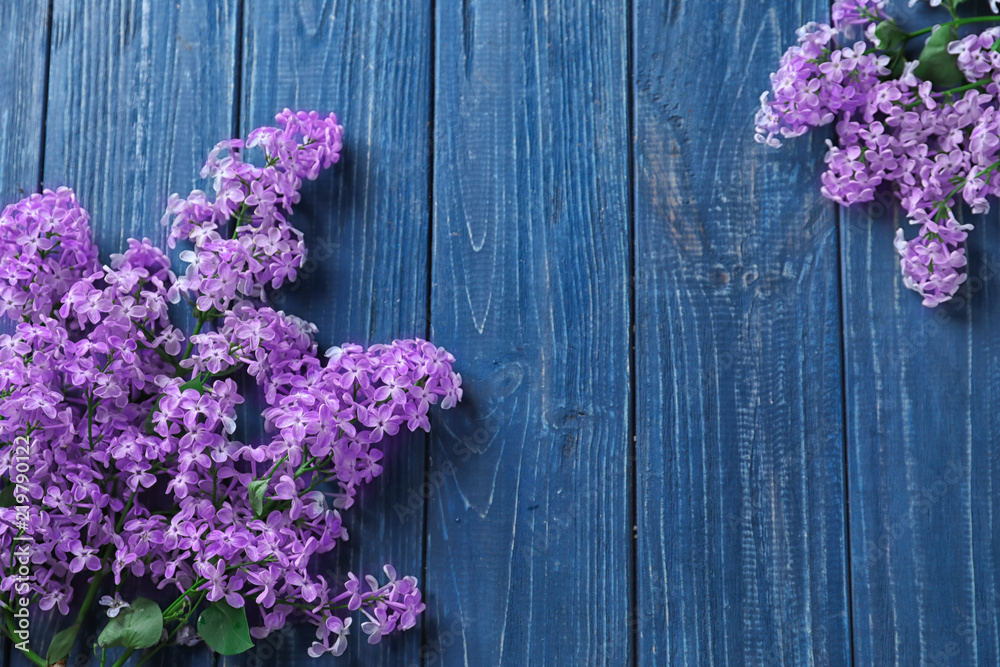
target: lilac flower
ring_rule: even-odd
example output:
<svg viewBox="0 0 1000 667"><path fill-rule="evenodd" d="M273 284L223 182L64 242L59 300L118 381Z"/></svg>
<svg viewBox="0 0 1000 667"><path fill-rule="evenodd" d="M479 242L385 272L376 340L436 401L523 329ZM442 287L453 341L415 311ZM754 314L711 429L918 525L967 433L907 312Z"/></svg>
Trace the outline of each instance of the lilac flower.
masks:
<svg viewBox="0 0 1000 667"><path fill-rule="evenodd" d="M0 301L5 315L12 319L39 322L56 308L60 299L76 280L97 270L97 251L91 242L88 216L69 189L61 187L55 191L46 190L5 208L0 215Z"/></svg>
<svg viewBox="0 0 1000 667"><path fill-rule="evenodd" d="M902 229L897 230L895 245L902 258L901 263L905 286L921 294L925 306L934 306L951 298L966 279L966 274L960 271L967 263L963 244L972 225L961 225L949 210L943 220L925 219L919 236L907 242L904 237Z"/></svg>
<svg viewBox="0 0 1000 667"><path fill-rule="evenodd" d="M189 647L197 645L201 640L192 626L185 624L180 627L175 637L175 641L180 645Z"/></svg>
<svg viewBox="0 0 1000 667"><path fill-rule="evenodd" d="M377 606L373 612L362 610L369 621L362 623L361 627L364 632L369 635L368 642L371 644L379 643L383 635L389 634L395 629L398 617L390 614L388 608L384 606Z"/></svg>
<svg viewBox="0 0 1000 667"><path fill-rule="evenodd" d="M215 565L205 563L196 568L197 573L207 581L201 586L201 590L208 590L207 600L214 601L224 599L232 606L238 608L244 606L244 600L240 592L243 586L244 580L242 575L236 574L226 577L226 565L224 560L219 559Z"/></svg>
<svg viewBox="0 0 1000 667"><path fill-rule="evenodd" d="M31 479L24 484L29 510L25 519L13 507L0 509L0 593L9 595L15 585L10 550L21 529L33 534L31 603L66 614L84 578L139 579L160 589L199 592L208 602L224 601L236 608L255 604L253 636L259 638L283 627L290 617L303 618L319 628L310 654L344 653L352 619L339 616L341 610L363 613L369 641L413 626L424 609L414 578L397 579L390 567L386 585L350 573L340 589L315 573L315 559L349 537L340 512L350 508L360 487L377 477L399 431L430 428L430 406L452 407L462 397L461 381L449 353L423 340L401 340L366 348L347 343L325 358L319 356L314 325L265 305L268 292L295 278L307 254L302 235L288 221L302 184L339 159L343 131L333 115L285 111L277 117L277 126L255 130L246 141L222 141L208 156L202 176L210 179L213 195L198 190L167 202L168 246L183 245L184 274L174 275L168 256L147 239L131 240L102 267L90 238L88 217L70 190L45 191L6 208L0 216L0 313L15 321L15 330L0 340L0 476L16 472L15 443L27 438ZM265 433L249 442L236 442L237 411L249 390L261 393ZM170 306L183 300L194 306L197 330L185 331L171 321ZM177 641L186 645L198 641L193 629L174 618ZM100 598L112 618L129 606L116 595ZM984 124L977 142L985 160L994 149ZM264 167L245 160L258 150L264 153Z"/></svg>
<svg viewBox="0 0 1000 667"><path fill-rule="evenodd" d="M58 610L60 614L65 615L69 614L69 600L71 595L67 589L63 588L53 588L41 593L38 604L39 608L44 611L48 611L54 608Z"/></svg>
<svg viewBox="0 0 1000 667"><path fill-rule="evenodd" d="M838 27L853 25L864 25L881 20L881 11L885 5L885 0L836 0L833 4L831 11L834 24Z"/></svg>
<svg viewBox="0 0 1000 667"><path fill-rule="evenodd" d="M821 191L824 196L845 206L872 201L880 189L892 193L920 233L908 241L901 231L896 239L905 286L919 293L928 307L951 299L965 280L965 236L971 227L957 223L955 210L963 200L978 214L988 212L990 197L1000 195L1000 111L1000 28L989 28L951 42L946 49L969 84L949 91L936 90L932 81L920 80L918 63L899 61L903 54L898 43L883 45L893 51L884 52L864 42L845 43L848 26L866 25L866 34L874 38L874 22L884 20L883 3L869 0L838 0L832 7L835 28L810 23L800 30L798 43L786 52L771 79L772 91L763 95L755 126L755 140L776 147L783 138L797 136L822 125L835 124L837 142L828 141ZM888 64L897 58L892 73Z"/></svg>
<svg viewBox="0 0 1000 667"><path fill-rule="evenodd" d="M102 565L100 560L97 556L97 550L91 547L84 546L79 539L71 541L68 551L73 557L68 566L71 572L76 573L86 570L95 571L100 570Z"/></svg>
<svg viewBox="0 0 1000 667"><path fill-rule="evenodd" d="M255 601L258 604L266 608L273 607L276 599L275 588L279 582L279 571L276 567L272 566L268 568L255 571L248 574L248 580L254 586L245 593L249 596L259 593ZM293 572L289 574L301 580L301 576ZM286 575L287 581L290 575ZM309 602L312 600L305 600Z"/></svg>
<svg viewBox="0 0 1000 667"><path fill-rule="evenodd" d="M335 616L330 616L317 630L316 636L320 641L314 642L307 651L310 656L316 658L328 652L336 656L341 656L347 647L346 638L350 634L349 629L353 619L341 619ZM331 644L329 640L332 634L336 640Z"/></svg>

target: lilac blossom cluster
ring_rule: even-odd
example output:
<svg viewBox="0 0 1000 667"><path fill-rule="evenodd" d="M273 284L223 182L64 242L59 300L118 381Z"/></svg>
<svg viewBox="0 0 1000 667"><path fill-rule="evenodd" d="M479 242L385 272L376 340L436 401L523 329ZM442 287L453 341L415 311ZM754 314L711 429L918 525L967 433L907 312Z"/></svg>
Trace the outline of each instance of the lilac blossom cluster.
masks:
<svg viewBox="0 0 1000 667"><path fill-rule="evenodd" d="M810 23L798 30L798 44L787 50L771 80L772 90L762 96L756 119L755 140L777 148L783 139L798 136L818 127L833 126L837 143L827 140L826 169L822 176L822 195L845 206L872 201L880 189L891 191L918 232L910 240L901 228L895 241L905 286L921 294L924 306L935 306L952 298L966 279L966 241L971 225L960 222L958 208L963 201L977 214L989 211L989 197L1000 195L1000 109L1000 28L991 28L958 38L958 28L993 19L997 16L959 18L956 8L960 0L930 2L951 11L951 20L934 27L907 33L884 14L884 2L877 0L837 0L832 7L833 25ZM919 60L906 61L906 43L927 36Z"/></svg>
<svg viewBox="0 0 1000 667"><path fill-rule="evenodd" d="M306 618L318 628L309 655L343 654L355 611L363 617L360 628L372 644L393 631L411 629L425 607L416 581L385 566L386 583L349 573L345 581L332 581L317 573L316 558L348 538L341 512L351 507L358 488L380 475L386 442L402 430L429 430L429 406L453 407L461 398L461 382L449 353L423 340L400 340L367 348L349 344L318 354L314 325L267 306L265 290L294 280L306 253L301 234L287 220L303 182L338 161L342 132L335 116L285 111L277 116L278 126L255 129L247 142L225 141L212 150L202 174L213 179L214 198L197 191L169 203L170 246L182 241L193 246L181 253L187 273L175 277L168 255L147 240L130 240L127 249L100 266L85 212L68 189L44 192L7 207L0 216L0 311L17 324L13 333L0 336L0 474L14 481L14 443L26 441L31 472L0 511L0 595L7 633L17 579L12 547L19 536L30 532L31 600L42 609L68 614L82 587L87 589L80 614L90 611L102 585L115 591L101 599L112 618L127 606L118 593L128 578L179 594L162 615L173 640L186 644L198 638L188 621L201 603L251 609L251 635L259 639L283 627L292 613ZM260 442L236 441L241 375L259 387L267 436ZM193 305L196 325L189 335L172 323L167 306L183 299ZM263 148L264 167L242 160L244 147Z"/></svg>

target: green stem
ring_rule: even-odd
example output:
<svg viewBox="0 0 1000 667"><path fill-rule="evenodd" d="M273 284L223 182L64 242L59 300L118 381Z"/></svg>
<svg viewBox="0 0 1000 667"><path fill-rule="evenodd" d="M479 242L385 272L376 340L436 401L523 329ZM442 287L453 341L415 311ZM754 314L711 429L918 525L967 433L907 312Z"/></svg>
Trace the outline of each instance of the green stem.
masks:
<svg viewBox="0 0 1000 667"><path fill-rule="evenodd" d="M186 590L171 603L163 612L163 616L166 618L170 616L175 610L179 606L183 605L185 599L194 592L195 592L196 588L204 584L206 580L203 578L199 578Z"/></svg>
<svg viewBox="0 0 1000 667"><path fill-rule="evenodd" d="M129 648L111 667L122 667L127 661L135 651L135 649Z"/></svg>
<svg viewBox="0 0 1000 667"><path fill-rule="evenodd" d="M90 611L106 572L103 570L95 573L74 623L71 627L75 627L74 640L79 631L86 616Z"/></svg>
<svg viewBox="0 0 1000 667"><path fill-rule="evenodd" d="M6 627L3 632L10 640L15 645L14 650L18 650L32 662L41 667L47 667L48 663L42 658L30 649L21 651L21 649L16 648L17 640L14 634L15 630L12 623L12 619L8 617Z"/></svg>
<svg viewBox="0 0 1000 667"><path fill-rule="evenodd" d="M135 667L139 667L142 665L155 655L166 645L166 641L159 644L150 652L141 658ZM170 639L169 635L167 639L168 640Z"/></svg>
<svg viewBox="0 0 1000 667"><path fill-rule="evenodd" d="M968 182L969 178L962 178L953 189L939 204L939 216L943 215L947 207L947 202L959 193L965 186ZM978 173L975 177L980 178L987 177L1000 167L1000 159Z"/></svg>
<svg viewBox="0 0 1000 667"><path fill-rule="evenodd" d="M307 472L311 470L310 466L316 461L315 457L309 456L299 467L293 474L293 479L297 479ZM263 506L261 515L266 518L278 503L278 499L269 499ZM279 461L269 475L268 480L277 468L281 462Z"/></svg>
<svg viewBox="0 0 1000 667"><path fill-rule="evenodd" d="M296 479L309 470L312 463L316 461L316 457L309 456L299 467L294 474L294 478Z"/></svg>
<svg viewBox="0 0 1000 667"><path fill-rule="evenodd" d="M72 627L77 627L77 634L88 612L90 612L102 582L107 573L103 570L95 573L86 594L76 618ZM125 517L133 505L135 493L123 509L122 515L119 518L115 530L119 532ZM107 558L107 549L101 558Z"/></svg>
<svg viewBox="0 0 1000 667"><path fill-rule="evenodd" d="M189 339L183 355L181 361L186 360L193 351L194 343L191 339L191 337L198 335L201 331L205 323L208 319L208 315L206 313L198 312L197 319L195 327Z"/></svg>
<svg viewBox="0 0 1000 667"><path fill-rule="evenodd" d="M277 471L278 467L288 459L288 454L286 453L281 459L274 464L270 470L262 480L268 481L272 478L273 474Z"/></svg>
<svg viewBox="0 0 1000 667"><path fill-rule="evenodd" d="M966 177L958 180L956 185L950 193L943 199L937 203L937 212L934 217L935 221L940 221L945 218L949 209L947 202L957 195L966 185L969 179ZM1000 167L1000 159L978 173L975 177L980 178L986 177L988 181L990 175ZM941 240L939 235L929 231L925 236L926 239ZM933 261L928 268L933 274Z"/></svg>
<svg viewBox="0 0 1000 667"><path fill-rule="evenodd" d="M243 219L249 208L244 200L236 212L234 218L234 223L231 238L236 239L239 229L246 223ZM266 160L265 169L272 167L278 163L280 159L276 156L272 157L265 155ZM298 146L296 150L300 150L316 142L311 138L303 144ZM243 185L250 189L250 183L241 179ZM259 177L252 182L260 180Z"/></svg>
<svg viewBox="0 0 1000 667"><path fill-rule="evenodd" d="M82 624L93 603L105 574L103 570L94 574L94 576L75 621L73 624L79 628Z"/></svg>
<svg viewBox="0 0 1000 667"><path fill-rule="evenodd" d="M941 24L941 26L951 26L960 27L964 25L982 22L1000 22L1000 15L990 15L988 16L982 16L962 18L956 18L949 22ZM934 27L933 25L907 34L907 38L911 39L922 35L931 33Z"/></svg>
<svg viewBox="0 0 1000 667"><path fill-rule="evenodd" d="M987 77L977 81L954 88L934 93L943 97L948 97L974 89L981 89L992 82L992 78ZM905 105L904 108L909 110L923 103L923 100L919 98Z"/></svg>
<svg viewBox="0 0 1000 667"><path fill-rule="evenodd" d="M151 344L155 337L149 330L140 323L136 322L136 326L146 337L147 341L137 340L137 343L145 349L153 351L165 362L172 365L178 371L183 370L176 359L158 346L155 346Z"/></svg>
<svg viewBox="0 0 1000 667"><path fill-rule="evenodd" d="M957 8L958 0L948 0L947 4L947 8L953 20L958 21L959 19Z"/></svg>
<svg viewBox="0 0 1000 667"><path fill-rule="evenodd" d="M975 82L971 83L941 92L942 95L952 95L964 92L987 85L992 82L992 77L986 77Z"/></svg>
<svg viewBox="0 0 1000 667"><path fill-rule="evenodd" d="M48 662L29 649L21 652L24 656L28 658L31 662L42 667L48 667Z"/></svg>
<svg viewBox="0 0 1000 667"><path fill-rule="evenodd" d="M243 219L248 207L244 201L235 215L235 221L230 239L236 239L240 228L243 224Z"/></svg>
<svg viewBox="0 0 1000 667"><path fill-rule="evenodd" d="M170 632L165 640L159 644L150 652L142 657L135 667L140 667L155 655L165 646L169 643L183 625L187 623L193 613L201 602L207 595L207 591L203 591L191 605L191 607L181 620L178 621L176 627Z"/></svg>
<svg viewBox="0 0 1000 667"><path fill-rule="evenodd" d="M115 525L115 531L116 533L120 532L126 519L127 515L134 505L135 497L138 491L133 491L128 501L124 507Z"/></svg>

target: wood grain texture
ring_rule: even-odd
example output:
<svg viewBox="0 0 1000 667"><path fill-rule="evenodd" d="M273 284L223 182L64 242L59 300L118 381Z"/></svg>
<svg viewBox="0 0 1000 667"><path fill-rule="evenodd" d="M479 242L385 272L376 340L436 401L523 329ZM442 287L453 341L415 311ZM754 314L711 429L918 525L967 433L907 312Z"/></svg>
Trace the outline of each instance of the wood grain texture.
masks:
<svg viewBox="0 0 1000 667"><path fill-rule="evenodd" d="M346 341L367 344L427 334L429 214L429 173L432 19L428 4L420 0L353 2L275 0L247 3L244 24L241 130L273 123L274 115L286 107L336 113L345 128L343 160L306 187L291 222L305 232L310 258L296 288L275 296L277 305L318 325L321 350ZM410 497L423 481L427 437L421 434L397 437L387 449L383 475L361 493L358 503L343 514L351 540L319 561L328 581L342 583L349 571L382 577L381 566L391 562L401 575L423 576L423 511L409 512ZM420 664L421 627L370 646L355 617L350 647L339 663L388 666ZM312 625L298 623L243 656L223 659L223 665L315 665L305 651L315 638Z"/></svg>
<svg viewBox="0 0 1000 667"><path fill-rule="evenodd" d="M298 287L275 295L276 305L319 325L320 346L427 335L456 354L467 392L460 408L434 414L432 437L403 438L389 451L385 473L344 517L353 539L320 565L330 578L377 572L385 561L422 578L428 609L420 627L372 647L356 625L345 665L750 665L1000 665L1000 531L993 511L1000 497L1000 414L1000 236L992 215L982 219L970 242L970 282L953 303L930 311L902 286L891 238L901 221L889 199L837 216L818 191L823 135L790 141L778 152L755 145L748 129L759 93L797 25L829 16L825 1L695 3L646 0L411 0L55 1L49 41L48 2L0 2L0 204L35 190L41 167L45 186L71 185L91 212L104 260L132 235L161 241L160 212L168 194L206 186L196 175L207 151L218 139L267 123L285 106L337 112L346 128L344 160L305 189L293 222L305 231L312 256ZM204 649L167 652L155 665L310 665L308 625L293 624L243 656L217 659ZM930 20L894 0L891 10L917 28ZM64 621L37 616L32 630L45 638ZM96 620L85 629L78 649L94 640ZM634 320L635 370L631 368L630 328ZM73 667L95 664L86 650ZM3 667L29 664L16 654Z"/></svg>
<svg viewBox="0 0 1000 667"><path fill-rule="evenodd" d="M47 0L36 0L32 2L0 3L0 89L3 93L3 104L0 110L0 209L36 191L41 159L41 139L44 122L43 115L49 28Z"/></svg>
<svg viewBox="0 0 1000 667"><path fill-rule="evenodd" d="M0 210L36 191L42 159L43 113L45 99L49 30L49 9L47 0L37 0L33 2L13 3L0 3L0 87L4 102L0 110ZM13 332L13 324L4 317L0 322L0 334Z"/></svg>
<svg viewBox="0 0 1000 667"><path fill-rule="evenodd" d="M0 110L0 210L37 190L42 157L42 144L49 33L49 6L47 0L36 0L32 2L0 3L0 93L4 102ZM0 637L0 663L8 664L11 646L5 637ZM13 324L5 318L0 323L0 335L13 332Z"/></svg>
<svg viewBox="0 0 1000 667"><path fill-rule="evenodd" d="M841 228L844 268L845 335L851 542L853 571L855 656L857 664L904 665L967 665L1000 663L998 612L1000 608L1000 519L996 511L1000 497L1000 461L995 450L1000 438L1000 420L996 410L1000 396L1000 244L995 215L965 219L978 225L969 242L969 280L953 301L934 310L922 307L918 296L904 288L892 242L897 227L908 227L898 206L889 198L844 213ZM899 0L887 8L908 30L932 24L947 15L940 10L916 12Z"/></svg>
<svg viewBox="0 0 1000 667"><path fill-rule="evenodd" d="M55 0L53 14L43 182L46 187L71 186L90 213L102 260L126 247L126 238L144 236L161 242L166 236L159 222L168 194L204 185L196 177L208 151L219 139L230 136L233 116L236 19L237 0L223 0L209 5L191 0L163 3L117 0L113 2ZM165 651L147 665L214 665L214 657L203 647ZM82 629L76 664L98 664L90 651L98 625ZM57 618L56 630L68 625L63 618ZM53 631L48 623L37 630Z"/></svg>
<svg viewBox="0 0 1000 667"><path fill-rule="evenodd" d="M783 4L728 0L724 2L636 2L634 20L638 573L639 663L653 665L839 665L851 663L845 530L838 246L833 208L817 192L822 136L788 143L779 153L754 144L750 126L760 90L768 86L768 75L801 23L830 16L828 3L811 0Z"/></svg>
<svg viewBox="0 0 1000 667"><path fill-rule="evenodd" d="M436 23L432 339L455 353L466 385L465 401L457 410L440 414L432 435L430 470L444 473L428 499L428 665L628 665L634 651L629 630L631 558L628 125L628 3L622 0L581 3L571 0L437 2Z"/></svg>

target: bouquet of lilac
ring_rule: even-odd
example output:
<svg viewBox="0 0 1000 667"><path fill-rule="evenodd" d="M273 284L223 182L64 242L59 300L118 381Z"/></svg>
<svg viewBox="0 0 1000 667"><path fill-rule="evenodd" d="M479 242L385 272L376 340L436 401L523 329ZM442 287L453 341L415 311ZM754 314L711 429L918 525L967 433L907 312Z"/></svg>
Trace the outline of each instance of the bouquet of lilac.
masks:
<svg viewBox="0 0 1000 667"><path fill-rule="evenodd" d="M811 129L833 124L838 143L828 142L822 194L843 205L872 201L880 188L893 192L917 231L911 239L900 229L895 241L906 286L922 295L924 306L934 306L952 298L966 278L965 240L972 226L961 221L955 211L963 200L977 214L989 211L989 197L1000 194L1000 27L965 34L971 25L1000 21L996 15L959 16L960 0L929 0L943 12L941 24L908 33L884 13L884 0L836 0L832 8L833 25L810 23L798 30L798 44L787 50L771 80L773 97L765 92L756 119L756 140L778 148L783 138L800 136ZM907 46L924 40L917 59L907 60ZM997 0L990 0L991 10L997 13Z"/></svg>
<svg viewBox="0 0 1000 667"><path fill-rule="evenodd" d="M334 347L320 360L312 324L267 306L267 291L295 279L306 255L302 234L287 221L302 183L338 161L343 129L334 117L286 110L276 117L278 127L256 128L246 141L224 141L211 152L201 176L211 178L215 197L196 190L184 199L172 196L164 222L170 226L169 246L184 242L185 275L176 277L166 254L147 240L132 240L103 267L91 238L88 216L69 189L47 190L6 208L0 216L0 313L17 322L14 334L0 336L0 473L5 476L0 502L0 599L3 632L38 666L66 658L86 617L104 604L107 618L95 648L104 666L108 647L124 647L115 665L146 648L140 664L167 644L204 642L223 655L238 654L283 626L293 613L317 626L309 655L343 654L355 611L371 644L394 631L412 628L425 607L414 577L400 577L386 564L384 584L371 576L332 581L317 573L315 558L348 538L340 513L351 507L358 488L380 474L383 443L403 428L427 430L429 406L453 407L461 398L461 382L446 351L421 340L399 340L387 345ZM258 387L267 437L261 442L236 442L237 408L242 402L240 376ZM71 602L80 610L51 641L45 658L30 649L30 608L70 613ZM193 306L194 326L189 336L171 322L167 305L183 300ZM155 589L173 592L166 605L122 592ZM243 160L243 149L262 148L263 167Z"/></svg>

